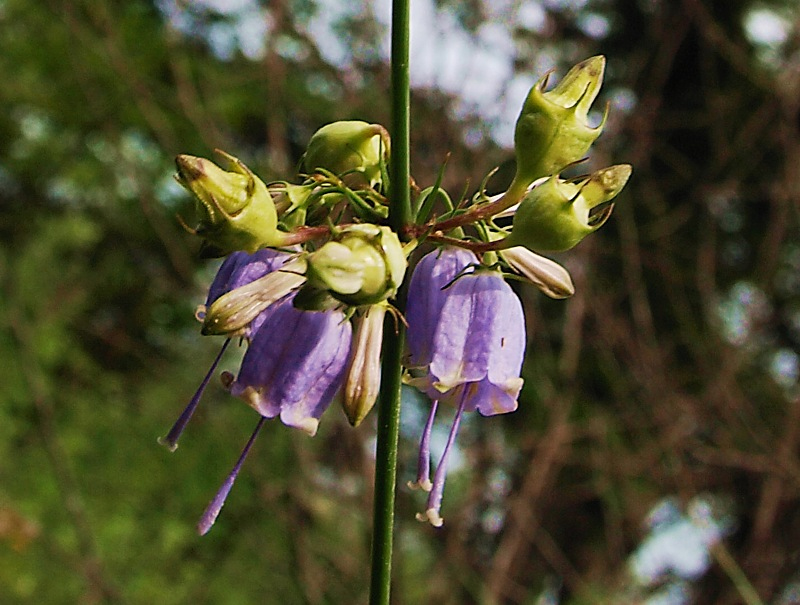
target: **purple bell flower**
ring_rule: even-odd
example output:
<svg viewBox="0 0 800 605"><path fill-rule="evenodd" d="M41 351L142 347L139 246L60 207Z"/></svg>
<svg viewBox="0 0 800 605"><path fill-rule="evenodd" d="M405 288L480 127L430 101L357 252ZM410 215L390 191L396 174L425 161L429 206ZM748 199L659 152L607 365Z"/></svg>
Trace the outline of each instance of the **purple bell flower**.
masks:
<svg viewBox="0 0 800 605"><path fill-rule="evenodd" d="M330 404L342 385L351 342L351 325L342 311L305 311L296 309L292 304L292 295L272 305L264 312L261 326L252 338L236 379L229 373L223 373L223 380L233 395L241 397L261 415L261 419L234 467L200 519L197 528L201 535L207 533L214 523L249 451L266 418L279 417L284 424L304 430L312 436L316 433L320 417Z"/></svg>
<svg viewBox="0 0 800 605"><path fill-rule="evenodd" d="M221 296L235 289L248 284L282 267L294 255L270 249L263 249L251 254L241 251L230 254L221 265L209 289L205 305L200 307L197 313L198 319L203 320L206 309ZM167 435L159 441L173 452L177 447L179 438L195 411L212 376L230 342L229 337L224 342L219 352L194 395ZM263 320L262 313L256 317L244 331L246 337L255 332Z"/></svg>
<svg viewBox="0 0 800 605"><path fill-rule="evenodd" d="M342 311L302 311L293 307L291 296L271 306L263 314L263 323L253 338L242 362L238 377L235 381L228 375L228 384L231 394L242 398L265 418L279 417L284 424L301 429L313 436L316 432L320 417L342 385L351 342L351 325Z"/></svg>
<svg viewBox="0 0 800 605"><path fill-rule="evenodd" d="M463 412L477 410L481 415L487 416L514 411L517 407L517 398L523 383L520 373L525 349L525 323L521 304L515 293L498 272L480 268L474 253L456 248L445 248L428 254L419 262L410 282L407 309L410 383L426 393L434 403L421 441L418 479L415 485L430 492L426 513L419 518L439 527L443 521L439 514L448 458ZM429 438L433 420L439 402L449 402L457 408L447 443L432 483L428 477L430 463Z"/></svg>

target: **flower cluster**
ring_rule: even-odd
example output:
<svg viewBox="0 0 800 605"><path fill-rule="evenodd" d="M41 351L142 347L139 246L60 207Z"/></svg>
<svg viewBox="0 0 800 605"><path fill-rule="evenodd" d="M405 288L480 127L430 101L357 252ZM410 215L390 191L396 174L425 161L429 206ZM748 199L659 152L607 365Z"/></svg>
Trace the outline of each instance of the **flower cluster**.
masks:
<svg viewBox="0 0 800 605"><path fill-rule="evenodd" d="M411 222L394 231L388 223L392 191L385 172L391 143L384 127L359 121L335 122L315 132L304 155L302 181L266 184L237 159L221 152L229 171L199 157L178 155L176 180L195 196L197 223L190 231L203 238L201 253L207 257L226 256L198 313L202 334L225 336L223 347L191 401L163 441L173 451L231 340L247 345L238 373L222 372L223 386L259 413L258 423L229 476L202 517L197 529L203 534L211 528L265 419L276 418L313 436L326 409L338 400L350 424L358 427L375 405L380 389L383 334L408 326L403 379L431 399L430 413L421 437L416 487L429 492L426 508L419 518L439 527L443 521L440 511L448 459L464 413L475 411L486 417L517 409L526 342L523 306L505 278L511 276L530 282L551 298L568 298L575 290L568 272L556 262L536 254L539 250L568 250L609 219L613 200L631 175L630 165L613 166L582 177L564 179L560 172L580 161L604 127L588 124L589 111L602 83L605 60L596 56L575 66L556 87L546 91L547 76L535 84L525 102L515 130L516 175L505 193L491 198L482 191L454 206L438 184L414 196ZM430 436L437 412L442 403L455 409L448 440L431 477ZM401 289L410 263L414 268L406 287ZM503 217L513 217L510 225L502 226Z"/></svg>

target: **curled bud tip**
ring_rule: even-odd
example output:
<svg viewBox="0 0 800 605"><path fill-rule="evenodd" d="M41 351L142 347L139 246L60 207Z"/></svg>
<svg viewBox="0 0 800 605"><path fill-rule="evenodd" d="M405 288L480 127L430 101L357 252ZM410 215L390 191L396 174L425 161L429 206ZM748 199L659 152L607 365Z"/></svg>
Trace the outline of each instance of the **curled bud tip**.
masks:
<svg viewBox="0 0 800 605"><path fill-rule="evenodd" d="M199 179L204 175L203 162L202 158L184 154L180 154L175 159L176 167L178 171L178 180L187 183Z"/></svg>
<svg viewBox="0 0 800 605"><path fill-rule="evenodd" d="M229 165L230 170L224 170L209 160L185 154L176 157L177 181L195 196L198 224L192 231L204 239L203 252L209 256L223 256L238 249L253 252L263 247L283 245L287 235L277 229L277 211L266 185L239 160L222 152L217 152Z"/></svg>
<svg viewBox="0 0 800 605"><path fill-rule="evenodd" d="M631 165L624 164L596 171L583 181L573 182L553 176L524 196L514 216L511 236L506 239L508 246L522 246L531 250L543 250L562 251L574 247L587 235L597 230L610 215L612 207L609 202L620 193L631 174Z"/></svg>

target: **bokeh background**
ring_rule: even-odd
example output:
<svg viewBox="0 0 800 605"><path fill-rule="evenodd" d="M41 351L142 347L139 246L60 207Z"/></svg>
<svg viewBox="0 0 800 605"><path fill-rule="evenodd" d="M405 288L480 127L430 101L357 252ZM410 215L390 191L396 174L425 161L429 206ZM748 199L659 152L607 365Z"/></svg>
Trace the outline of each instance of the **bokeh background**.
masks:
<svg viewBox="0 0 800 605"><path fill-rule="evenodd" d="M800 603L800 400L797 387L800 346L800 8L795 0L413 0L412 28L412 172L421 185L431 185L449 153L444 184L453 197L472 192L494 166L490 189L500 192L512 176L512 126L529 86L551 68L559 78L570 65L599 52L608 56L606 83L596 108L611 104L607 129L592 151L590 168L629 161L636 169L607 226L559 259L572 271L578 292L568 301L552 301L522 284L530 339L520 410L505 417L467 419L445 495L445 526L438 531L413 519L424 500L401 486L398 496L394 604ZM337 408L329 410L315 439L271 422L257 444L215 528L201 540L193 525L234 461L257 419L215 381L175 454L156 445L203 377L221 342L200 336L192 314L219 263L198 258L198 242L180 227L176 214L191 219L189 197L172 181L172 158L180 152L209 157L217 147L239 156L266 180L291 178L310 134L329 120L358 118L388 124L388 0L126 0L0 0L0 603L343 604L367 602L374 418L353 431ZM403 410L400 478L411 479L426 405L408 392ZM235 369L239 350L224 359L222 369Z"/></svg>

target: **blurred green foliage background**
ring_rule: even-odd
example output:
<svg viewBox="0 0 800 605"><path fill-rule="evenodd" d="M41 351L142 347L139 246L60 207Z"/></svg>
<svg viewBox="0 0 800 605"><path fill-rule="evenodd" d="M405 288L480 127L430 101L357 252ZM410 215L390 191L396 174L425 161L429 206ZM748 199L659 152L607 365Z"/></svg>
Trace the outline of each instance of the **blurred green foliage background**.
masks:
<svg viewBox="0 0 800 605"><path fill-rule="evenodd" d="M567 66L599 52L609 59L602 101L611 104L611 117L589 166L630 161L636 168L608 226L559 259L571 269L578 292L567 302L552 301L521 285L529 327L526 385L519 411L506 417L468 419L459 441L460 467L449 478L441 531L414 521L423 499L402 487L398 499L394 603L800 603L800 496L798 366L800 350L800 25L794 0L415 0L412 39L412 173L421 185L430 185L450 152L444 185L454 197L473 191L490 169L501 166L489 186L499 192L511 177L511 128L528 87L551 67L561 76ZM355 431L331 408L314 440L272 422L256 446L214 531L200 540L193 525L234 461L257 417L215 381L178 451L170 453L156 444L193 393L221 343L200 336L193 314L218 264L197 258L198 243L180 227L175 214L191 218L189 199L171 179L176 153L209 156L216 147L237 155L266 180L290 177L313 130L332 120L355 118L388 124L388 2L320 0L230 1L0 0L0 486L0 603L129 603L133 604L364 603L367 596L374 418ZM681 511L704 497L728 523L694 577L675 572L648 579L634 572L646 540L648 511L666 500ZM411 479L425 406L409 394L403 413L401 478ZM227 354L223 369L234 369L241 351Z"/></svg>

